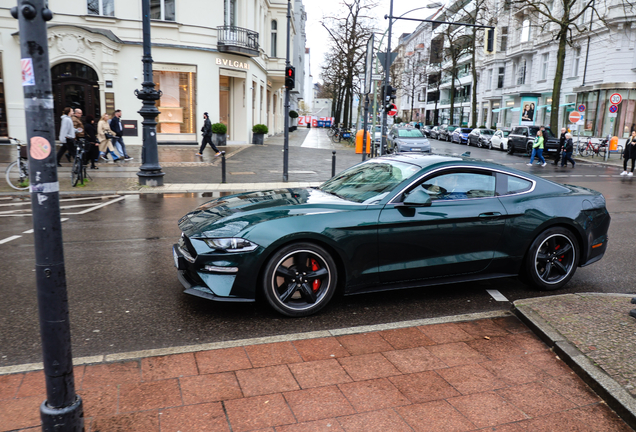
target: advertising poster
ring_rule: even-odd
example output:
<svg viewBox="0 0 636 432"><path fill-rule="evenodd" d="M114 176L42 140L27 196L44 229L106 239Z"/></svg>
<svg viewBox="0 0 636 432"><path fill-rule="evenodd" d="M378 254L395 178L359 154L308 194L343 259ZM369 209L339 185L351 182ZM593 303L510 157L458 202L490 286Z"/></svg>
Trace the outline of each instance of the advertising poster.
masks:
<svg viewBox="0 0 636 432"><path fill-rule="evenodd" d="M536 108L538 105L538 97L529 97L525 96L521 98L520 117L520 125L534 125L537 113L536 112Z"/></svg>

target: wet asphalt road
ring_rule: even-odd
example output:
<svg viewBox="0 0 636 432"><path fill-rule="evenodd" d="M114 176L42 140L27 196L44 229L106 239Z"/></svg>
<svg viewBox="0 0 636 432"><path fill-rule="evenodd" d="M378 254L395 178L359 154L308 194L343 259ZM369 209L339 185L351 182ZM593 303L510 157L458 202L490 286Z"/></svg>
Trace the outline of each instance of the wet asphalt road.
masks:
<svg viewBox="0 0 636 432"><path fill-rule="evenodd" d="M122 199L108 198L64 202L64 206L87 205L63 210L72 213L93 209L85 214L63 214L64 250L72 324L73 356L77 357L327 329L496 310L509 310L511 300L554 294L533 291L514 278L363 295L337 299L317 316L299 319L282 318L263 304L238 304L216 303L183 294L173 264L171 247L180 234L176 222L187 211L210 199L199 194L131 196ZM468 149L472 156L491 160L545 176L554 181L579 185L598 190L604 194L612 217L609 248L603 260L586 268L580 268L573 279L561 293L585 292L634 293L633 264L636 250L633 227L636 222L636 180L617 177L621 169L580 163L574 168L526 167L527 157L433 141L434 151L462 153ZM34 255L32 236L23 232L32 229L30 217L0 217L0 240L16 235L21 237L0 245L0 283L3 300L0 304L0 366L41 361L35 281L33 269ZM510 301L496 302L486 290L498 290ZM28 205L17 207L9 200L0 200L5 209L28 209Z"/></svg>

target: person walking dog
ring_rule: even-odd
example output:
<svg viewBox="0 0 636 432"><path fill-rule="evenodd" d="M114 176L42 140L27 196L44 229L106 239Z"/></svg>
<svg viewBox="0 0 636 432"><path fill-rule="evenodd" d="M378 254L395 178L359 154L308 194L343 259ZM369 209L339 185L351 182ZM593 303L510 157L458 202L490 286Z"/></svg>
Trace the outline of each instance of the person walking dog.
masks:
<svg viewBox="0 0 636 432"><path fill-rule="evenodd" d="M634 171L636 159L636 131L633 131L631 135L628 139L625 145L625 149L623 155L624 164L623 162L624 171L621 174L621 176L627 176L632 177ZM627 163L628 159L631 159L631 170L629 173L627 170Z"/></svg>
<svg viewBox="0 0 636 432"><path fill-rule="evenodd" d="M542 167L546 166L545 160L543 156L544 143L543 132L539 130L535 139L532 152L530 161L527 165L532 167L534 160L535 156L538 158Z"/></svg>
<svg viewBox="0 0 636 432"><path fill-rule="evenodd" d="M568 160L572 165L573 169L575 165L575 161L572 159L573 149L573 141L571 133L565 133L565 141L563 149L563 156L562 160L561 167L567 167Z"/></svg>
<svg viewBox="0 0 636 432"><path fill-rule="evenodd" d="M207 144L209 144L215 152L215 157L221 156L222 154L212 141L212 133L211 122L209 116L207 112L203 113L204 120L204 124L201 130L203 135L202 143L200 148L196 156L202 156L202 152L203 152Z"/></svg>

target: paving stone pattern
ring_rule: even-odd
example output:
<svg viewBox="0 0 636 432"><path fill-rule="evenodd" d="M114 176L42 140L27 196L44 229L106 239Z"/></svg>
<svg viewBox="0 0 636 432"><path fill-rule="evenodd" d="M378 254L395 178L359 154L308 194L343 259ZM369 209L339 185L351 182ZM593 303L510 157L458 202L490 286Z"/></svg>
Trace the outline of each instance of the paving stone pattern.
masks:
<svg viewBox="0 0 636 432"><path fill-rule="evenodd" d="M581 351L634 396L636 396L636 321L628 312L635 307L630 301L629 295L569 294L564 295L520 301L523 305L531 308L545 319L551 326L572 343Z"/></svg>
<svg viewBox="0 0 636 432"><path fill-rule="evenodd" d="M80 366L75 367L76 386L83 399L87 432L135 431L152 432L180 431L287 432L332 431L354 432L447 431L631 431L543 342L513 316L502 318L432 325L324 338L301 340L171 355L117 363ZM39 371L0 376L0 431L39 430L39 407L45 396L43 373Z"/></svg>

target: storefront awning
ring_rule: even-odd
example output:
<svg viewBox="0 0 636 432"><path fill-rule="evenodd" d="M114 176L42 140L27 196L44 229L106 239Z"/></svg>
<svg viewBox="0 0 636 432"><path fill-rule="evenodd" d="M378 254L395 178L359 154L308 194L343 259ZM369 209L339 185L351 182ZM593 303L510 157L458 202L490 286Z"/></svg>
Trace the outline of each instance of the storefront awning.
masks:
<svg viewBox="0 0 636 432"><path fill-rule="evenodd" d="M575 105L575 103L565 103L563 104L558 105L561 107Z"/></svg>
<svg viewBox="0 0 636 432"><path fill-rule="evenodd" d="M538 108L536 109L540 109L552 106L550 105L541 105L536 107Z"/></svg>
<svg viewBox="0 0 636 432"><path fill-rule="evenodd" d="M505 107L501 108L493 109L492 112L499 112L505 110L513 108L511 107Z"/></svg>
<svg viewBox="0 0 636 432"><path fill-rule="evenodd" d="M512 112L516 112L520 111L520 107L516 107L511 109Z"/></svg>

